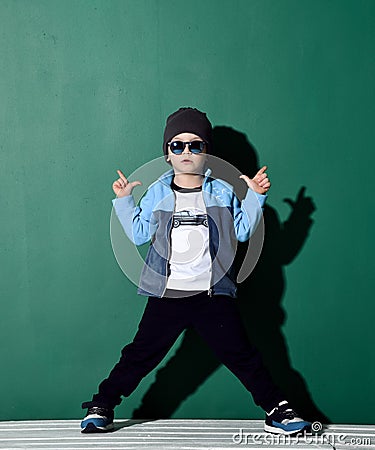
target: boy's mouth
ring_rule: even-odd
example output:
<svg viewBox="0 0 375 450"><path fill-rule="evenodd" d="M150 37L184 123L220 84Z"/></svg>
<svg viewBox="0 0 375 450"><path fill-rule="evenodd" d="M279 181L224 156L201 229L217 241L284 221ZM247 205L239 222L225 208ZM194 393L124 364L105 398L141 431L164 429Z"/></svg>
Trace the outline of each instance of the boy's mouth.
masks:
<svg viewBox="0 0 375 450"><path fill-rule="evenodd" d="M192 162L191 159L184 159L180 162L185 163L191 163Z"/></svg>

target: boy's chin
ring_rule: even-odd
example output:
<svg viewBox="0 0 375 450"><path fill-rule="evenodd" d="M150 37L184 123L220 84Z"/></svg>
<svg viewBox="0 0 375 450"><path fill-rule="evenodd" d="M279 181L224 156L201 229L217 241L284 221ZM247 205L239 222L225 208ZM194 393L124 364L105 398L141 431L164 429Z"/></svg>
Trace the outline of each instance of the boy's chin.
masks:
<svg viewBox="0 0 375 450"><path fill-rule="evenodd" d="M175 168L175 174L193 175L198 175L203 176L204 174L204 172L200 170L192 170L187 168L184 170L176 170Z"/></svg>
<svg viewBox="0 0 375 450"><path fill-rule="evenodd" d="M181 174L203 175L204 175L205 171L205 168L203 167L191 167L191 166L187 164L181 167L174 167L174 170L176 174L180 173Z"/></svg>

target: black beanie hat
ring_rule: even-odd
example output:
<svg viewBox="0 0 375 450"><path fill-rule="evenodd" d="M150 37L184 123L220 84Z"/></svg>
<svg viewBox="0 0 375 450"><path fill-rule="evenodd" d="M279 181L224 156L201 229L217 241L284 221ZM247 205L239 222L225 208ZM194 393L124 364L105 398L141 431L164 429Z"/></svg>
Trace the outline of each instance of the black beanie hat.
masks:
<svg viewBox="0 0 375 450"><path fill-rule="evenodd" d="M211 153L212 145L212 126L205 113L202 112L195 108L184 107L173 113L167 118L164 134L163 149L166 156L168 153L168 144L173 137L181 133L187 132L188 133L193 133L201 137L207 144L206 149L207 153Z"/></svg>

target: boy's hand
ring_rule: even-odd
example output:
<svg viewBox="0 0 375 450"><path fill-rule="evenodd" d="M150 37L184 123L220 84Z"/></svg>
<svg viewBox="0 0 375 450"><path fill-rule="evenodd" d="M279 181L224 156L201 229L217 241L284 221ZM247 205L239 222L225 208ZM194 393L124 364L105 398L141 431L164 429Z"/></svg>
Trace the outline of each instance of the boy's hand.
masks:
<svg viewBox="0 0 375 450"><path fill-rule="evenodd" d="M270 188L271 184L269 180L268 176L265 172L267 168L267 166L263 166L252 179L245 175L241 175L240 178L241 178L245 181L249 188L256 192L260 194L265 194Z"/></svg>
<svg viewBox="0 0 375 450"><path fill-rule="evenodd" d="M131 195L133 188L138 185L142 185L143 184L139 181L129 182L122 172L120 170L116 170L120 178L113 183L112 188L115 194L118 198Z"/></svg>

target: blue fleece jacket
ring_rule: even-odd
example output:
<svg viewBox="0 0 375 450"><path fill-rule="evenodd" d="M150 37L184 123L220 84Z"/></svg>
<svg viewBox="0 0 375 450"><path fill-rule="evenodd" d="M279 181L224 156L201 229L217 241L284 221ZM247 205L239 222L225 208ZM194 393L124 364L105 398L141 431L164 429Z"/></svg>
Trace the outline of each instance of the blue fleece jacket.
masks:
<svg viewBox="0 0 375 450"><path fill-rule="evenodd" d="M267 196L258 194L249 189L242 203L238 200L231 185L224 181L210 177L211 170L207 168L202 186L202 190L208 218L209 240L209 246L212 263L210 295L220 294L236 297L236 287L233 263L236 251L237 241L245 241L250 238L262 218L262 210ZM169 270L169 260L171 252L171 244L170 239L175 202L175 198L171 185L174 174L173 168L162 175L151 185L137 207L132 195L119 198L113 200L115 211L126 234L135 245L141 245L147 242L151 241L139 282L138 293L142 295L162 297L165 291Z"/></svg>

